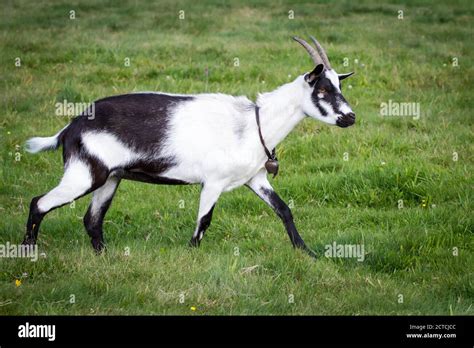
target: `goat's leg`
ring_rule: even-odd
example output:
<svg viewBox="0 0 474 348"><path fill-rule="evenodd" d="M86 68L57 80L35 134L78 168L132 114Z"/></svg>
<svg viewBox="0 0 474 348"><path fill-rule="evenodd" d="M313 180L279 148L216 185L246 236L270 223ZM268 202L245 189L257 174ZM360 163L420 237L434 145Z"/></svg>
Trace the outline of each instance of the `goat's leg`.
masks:
<svg viewBox="0 0 474 348"><path fill-rule="evenodd" d="M38 236L40 224L45 215L54 209L69 203L78 198L92 191L97 187L102 186L107 175L100 171L101 167L97 166L92 174L91 171L91 166L86 160L80 159L72 159L67 163L64 174L59 185L44 195L33 198L30 205L29 217L27 223L25 236L23 242L26 245L35 245Z"/></svg>
<svg viewBox="0 0 474 348"><path fill-rule="evenodd" d="M83 220L87 232L91 238L91 242L94 249L99 254L103 249L105 245L103 237L103 231L102 227L104 218L106 213L109 208L118 186L120 182L120 178L116 177L109 177L103 186L100 187L94 191L92 201Z"/></svg>
<svg viewBox="0 0 474 348"><path fill-rule="evenodd" d="M45 195L41 195L33 198L30 205L29 215L26 228L26 234L22 244L27 245L34 245L36 242L38 236L40 224L44 217L46 213L41 213L38 208L37 205L38 200L42 198Z"/></svg>
<svg viewBox="0 0 474 348"><path fill-rule="evenodd" d="M201 192L199 210L197 224L195 231L192 238L189 242L190 246L197 247L202 239L206 230L211 224L213 210L216 203L219 197L222 192L222 187L218 185L210 184L204 184Z"/></svg>
<svg viewBox="0 0 474 348"><path fill-rule="evenodd" d="M299 234L294 223L292 214L290 209L287 205L278 195L274 190L268 180L265 170L261 170L246 184L252 191L273 209L283 222L292 244L295 248L299 248L305 251L313 257L317 256L308 248Z"/></svg>

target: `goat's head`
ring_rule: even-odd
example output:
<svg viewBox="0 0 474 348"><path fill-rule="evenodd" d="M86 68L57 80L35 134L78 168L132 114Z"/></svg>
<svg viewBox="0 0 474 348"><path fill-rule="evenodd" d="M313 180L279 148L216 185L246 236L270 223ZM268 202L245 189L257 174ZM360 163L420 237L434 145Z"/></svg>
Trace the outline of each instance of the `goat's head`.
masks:
<svg viewBox="0 0 474 348"><path fill-rule="evenodd" d="M355 114L343 96L341 90L341 81L354 73L338 74L332 69L327 56L323 48L315 38L311 36L311 40L313 41L315 48L302 39L295 37L293 39L301 44L308 52L316 66L313 71L305 74L304 79L305 86L304 93L303 110L305 114L329 124L336 125L340 127L347 127L355 124Z"/></svg>

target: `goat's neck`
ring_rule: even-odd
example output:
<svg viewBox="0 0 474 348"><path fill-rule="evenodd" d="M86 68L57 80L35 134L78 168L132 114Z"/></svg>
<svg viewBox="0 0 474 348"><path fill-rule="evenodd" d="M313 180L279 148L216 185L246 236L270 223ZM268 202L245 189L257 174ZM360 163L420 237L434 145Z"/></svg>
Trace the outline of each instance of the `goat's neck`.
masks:
<svg viewBox="0 0 474 348"><path fill-rule="evenodd" d="M302 110L303 98L303 77L301 76L294 81L281 86L275 90L271 92L260 94L257 99L257 104L260 108L260 118L261 130L266 146L270 151L284 139L305 116Z"/></svg>

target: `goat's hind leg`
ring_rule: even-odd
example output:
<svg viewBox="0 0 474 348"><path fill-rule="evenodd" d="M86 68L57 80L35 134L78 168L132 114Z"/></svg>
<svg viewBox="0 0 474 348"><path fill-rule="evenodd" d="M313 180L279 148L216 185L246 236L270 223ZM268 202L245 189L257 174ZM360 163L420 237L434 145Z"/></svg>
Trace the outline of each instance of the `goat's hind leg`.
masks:
<svg viewBox="0 0 474 348"><path fill-rule="evenodd" d="M108 173L104 172L104 167L96 164L92 172L91 162L86 159L78 158L70 158L66 164L64 174L59 185L44 195L33 198L30 205L29 216L26 227L26 233L22 244L31 245L36 243L38 236L40 224L45 215L54 209L69 203L78 198L92 191L103 184Z"/></svg>
<svg viewBox="0 0 474 348"><path fill-rule="evenodd" d="M94 191L92 201L84 218L84 225L91 239L92 246L97 253L99 253L104 249L105 245L103 237L103 231L102 229L104 217L109 208L117 188L120 182L120 178L112 176L107 179L104 185Z"/></svg>
<svg viewBox="0 0 474 348"><path fill-rule="evenodd" d="M38 200L42 198L45 195L41 195L33 198L30 204L29 215L27 222L26 230L26 234L22 243L24 245L32 245L36 244L36 242L38 235L40 225L42 220L46 213L41 213L37 206Z"/></svg>

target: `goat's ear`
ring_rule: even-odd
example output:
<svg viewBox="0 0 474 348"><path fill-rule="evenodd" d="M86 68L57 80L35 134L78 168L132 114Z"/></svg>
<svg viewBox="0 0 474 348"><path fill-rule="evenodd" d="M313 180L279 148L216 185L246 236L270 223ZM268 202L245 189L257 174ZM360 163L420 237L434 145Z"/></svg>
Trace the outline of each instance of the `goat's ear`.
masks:
<svg viewBox="0 0 474 348"><path fill-rule="evenodd" d="M322 64L318 64L313 71L305 75L305 81L309 83L311 85L314 83L323 71L324 69L324 65Z"/></svg>
<svg viewBox="0 0 474 348"><path fill-rule="evenodd" d="M339 77L339 81L341 81L349 77L354 74L354 72L350 72L350 73L343 74L339 74L338 77Z"/></svg>

